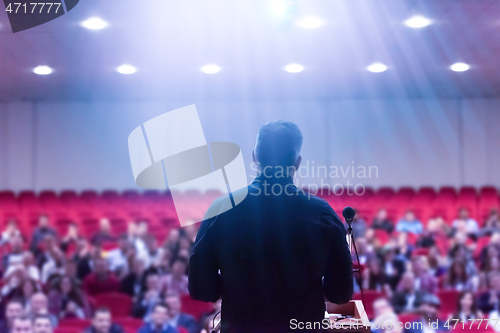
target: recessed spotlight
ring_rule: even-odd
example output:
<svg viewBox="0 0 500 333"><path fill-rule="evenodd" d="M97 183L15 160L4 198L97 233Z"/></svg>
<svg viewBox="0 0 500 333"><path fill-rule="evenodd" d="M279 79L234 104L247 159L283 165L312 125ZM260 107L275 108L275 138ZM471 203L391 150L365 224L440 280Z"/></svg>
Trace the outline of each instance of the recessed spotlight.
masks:
<svg viewBox="0 0 500 333"><path fill-rule="evenodd" d="M122 74L132 74L136 72L137 70L134 66L125 64L118 67L117 66L117 71Z"/></svg>
<svg viewBox="0 0 500 333"><path fill-rule="evenodd" d="M105 21L98 17L91 17L86 20L81 22L80 25L88 29L95 30L99 30L105 28L109 25L108 22Z"/></svg>
<svg viewBox="0 0 500 333"><path fill-rule="evenodd" d="M450 69L456 72L460 72L467 71L469 68L470 70L470 65L467 64L462 62L458 62L453 64L450 66Z"/></svg>
<svg viewBox="0 0 500 333"><path fill-rule="evenodd" d="M324 22L320 19L316 17L312 16L309 16L298 21L297 24L303 28L312 29L316 28L324 24Z"/></svg>
<svg viewBox="0 0 500 333"><path fill-rule="evenodd" d="M205 73L210 74L218 73L221 69L220 67L214 64L210 64L203 66L201 69L201 71Z"/></svg>
<svg viewBox="0 0 500 333"><path fill-rule="evenodd" d="M287 11L288 5L285 0L275 0L271 5L271 9L275 14L282 15Z"/></svg>
<svg viewBox="0 0 500 333"><path fill-rule="evenodd" d="M380 63L373 63L367 67L367 70L371 72L377 73L386 71L388 67L384 64Z"/></svg>
<svg viewBox="0 0 500 333"><path fill-rule="evenodd" d="M421 28L429 25L433 22L431 20L423 16L419 15L415 15L403 22L409 27L414 28Z"/></svg>
<svg viewBox="0 0 500 333"><path fill-rule="evenodd" d="M302 65L298 64L290 64L285 67L285 69L286 71L292 73L297 73L303 71L304 67Z"/></svg>
<svg viewBox="0 0 500 333"><path fill-rule="evenodd" d="M52 73L52 69L50 67L43 65L42 66L38 66L35 68L34 68L33 72L39 75L47 75Z"/></svg>

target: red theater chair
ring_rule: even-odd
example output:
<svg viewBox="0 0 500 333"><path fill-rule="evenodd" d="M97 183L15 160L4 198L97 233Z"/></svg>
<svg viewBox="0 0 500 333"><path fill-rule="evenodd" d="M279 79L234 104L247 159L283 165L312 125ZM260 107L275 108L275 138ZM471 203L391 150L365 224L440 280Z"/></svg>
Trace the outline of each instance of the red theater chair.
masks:
<svg viewBox="0 0 500 333"><path fill-rule="evenodd" d="M455 290L441 290L436 293L441 302L440 313L440 317L442 317L447 318L448 314L453 314L456 310L459 294L459 292Z"/></svg>
<svg viewBox="0 0 500 333"><path fill-rule="evenodd" d="M59 328L76 329L80 331L85 329L91 326L91 320L87 319L61 319L59 323Z"/></svg>
<svg viewBox="0 0 500 333"><path fill-rule="evenodd" d="M123 327L126 332L134 333L138 331L140 327L142 327L144 323L142 320L131 317L118 317L114 319L113 318L113 322Z"/></svg>
<svg viewBox="0 0 500 333"><path fill-rule="evenodd" d="M382 292L380 292L372 290L366 290L362 293L364 293L365 307L366 313L369 319L375 318L374 317L374 312L373 305L374 301L380 298L385 298L385 294ZM353 300L362 300L362 296L361 293L354 293L353 296Z"/></svg>
<svg viewBox="0 0 500 333"><path fill-rule="evenodd" d="M96 307L104 306L109 308L114 318L115 317L126 317L130 314L132 306L132 300L130 296L119 293L114 292L110 293L107 293L95 296Z"/></svg>
<svg viewBox="0 0 500 333"><path fill-rule="evenodd" d="M407 313L403 314L399 314L398 317L400 322L404 324L409 323L416 321L420 319L420 315L416 313Z"/></svg>
<svg viewBox="0 0 500 333"><path fill-rule="evenodd" d="M76 328L72 327L58 327L54 329L54 333L81 333L83 329Z"/></svg>

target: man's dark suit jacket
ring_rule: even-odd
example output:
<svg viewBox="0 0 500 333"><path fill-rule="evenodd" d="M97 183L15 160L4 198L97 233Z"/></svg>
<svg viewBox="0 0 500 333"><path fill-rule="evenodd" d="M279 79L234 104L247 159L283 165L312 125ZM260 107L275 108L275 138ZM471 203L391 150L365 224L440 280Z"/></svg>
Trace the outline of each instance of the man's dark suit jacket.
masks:
<svg viewBox="0 0 500 333"><path fill-rule="evenodd" d="M199 300L213 302L222 297L222 332L275 332L290 331L290 320L322 322L325 309L325 296L330 301L338 304L348 302L352 296L353 286L352 262L346 239L345 228L337 215L327 202L319 198L305 193L293 185L292 179L269 179L261 175L248 187L233 193L233 198L239 198L248 188L248 196L235 207L217 216L206 219L201 225L191 255L189 267L189 290L192 297ZM223 200L217 198L206 214L224 210Z"/></svg>

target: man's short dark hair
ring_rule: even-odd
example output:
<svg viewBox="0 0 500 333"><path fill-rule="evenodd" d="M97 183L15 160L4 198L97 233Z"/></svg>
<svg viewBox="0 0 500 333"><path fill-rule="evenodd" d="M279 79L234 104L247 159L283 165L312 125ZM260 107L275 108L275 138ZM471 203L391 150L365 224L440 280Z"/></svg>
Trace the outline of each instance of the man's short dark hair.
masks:
<svg viewBox="0 0 500 333"><path fill-rule="evenodd" d="M188 265L188 259L182 256L178 257L173 261L173 264L177 263L175 262L180 262L184 264Z"/></svg>
<svg viewBox="0 0 500 333"><path fill-rule="evenodd" d="M24 307L24 304L22 300L18 298L13 298L8 301L6 305L8 306L10 304L17 304L15 303L22 305L20 306Z"/></svg>
<svg viewBox="0 0 500 333"><path fill-rule="evenodd" d="M16 321L30 321L30 323L32 322L32 318L27 314L21 314L21 315L14 318L13 321L13 325L15 322Z"/></svg>
<svg viewBox="0 0 500 333"><path fill-rule="evenodd" d="M255 157L260 164L266 166L277 166L288 167L293 165L299 156L303 141L303 136L298 126L292 122L281 120L276 120L263 125L258 131L255 148Z"/></svg>

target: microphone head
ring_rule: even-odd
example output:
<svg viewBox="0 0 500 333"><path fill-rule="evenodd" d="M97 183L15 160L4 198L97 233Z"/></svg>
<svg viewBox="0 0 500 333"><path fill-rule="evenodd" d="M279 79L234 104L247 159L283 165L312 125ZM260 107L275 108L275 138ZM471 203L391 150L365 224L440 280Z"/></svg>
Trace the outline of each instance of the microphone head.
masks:
<svg viewBox="0 0 500 333"><path fill-rule="evenodd" d="M345 219L347 223L348 222L352 221L356 213L354 209L352 207L348 206L347 206L343 209L342 214Z"/></svg>

